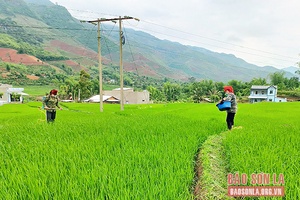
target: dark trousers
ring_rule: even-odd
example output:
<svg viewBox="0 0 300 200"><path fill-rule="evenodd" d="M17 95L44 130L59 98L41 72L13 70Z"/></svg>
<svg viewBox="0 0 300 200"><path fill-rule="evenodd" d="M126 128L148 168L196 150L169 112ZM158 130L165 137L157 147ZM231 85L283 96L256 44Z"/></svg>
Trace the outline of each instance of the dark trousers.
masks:
<svg viewBox="0 0 300 200"><path fill-rule="evenodd" d="M54 111L55 112L46 111L47 122L54 122L55 118L56 118L56 112Z"/></svg>
<svg viewBox="0 0 300 200"><path fill-rule="evenodd" d="M228 129L231 130L233 125L234 125L234 121L235 113L229 113L228 111L226 120Z"/></svg>

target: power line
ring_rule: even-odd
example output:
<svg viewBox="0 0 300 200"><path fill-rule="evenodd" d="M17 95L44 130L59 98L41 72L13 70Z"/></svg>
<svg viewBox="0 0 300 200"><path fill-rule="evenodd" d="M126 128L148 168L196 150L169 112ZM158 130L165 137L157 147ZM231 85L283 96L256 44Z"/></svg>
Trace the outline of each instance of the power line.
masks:
<svg viewBox="0 0 300 200"><path fill-rule="evenodd" d="M73 28L57 27L52 27L36 26L31 26L27 25L29 26L21 25L14 25L0 24L0 27L4 27L19 28L26 28L39 29L43 29L54 30L52 29L61 30L77 30L86 31L90 31L90 29L84 28Z"/></svg>
<svg viewBox="0 0 300 200"><path fill-rule="evenodd" d="M110 49L108 45L107 39L108 38L104 37L105 44L109 53L109 56L112 63L113 63L113 60L111 54ZM107 37L109 37L111 34L115 26L115 23L112 29L111 29Z"/></svg>
<svg viewBox="0 0 300 200"><path fill-rule="evenodd" d="M128 43L130 51L132 58L134 66L135 64L136 72L137 74L139 78L140 78L136 63L133 61L135 60L133 54L130 43ZM126 38L128 38L127 35L126 29L124 27L124 33L125 31Z"/></svg>
<svg viewBox="0 0 300 200"><path fill-rule="evenodd" d="M295 58L287 56L276 54L269 52L251 48L234 44L214 39L190 33L172 28L171 28L151 22L145 21L144 22L158 26L172 30L186 34L192 35L194 36L203 38L222 43L227 44L238 47L256 51L269 54L272 55L283 57L295 60L299 58ZM228 48L221 46L214 45L197 41L184 38L181 38L176 36L158 32L152 30L139 28L148 32L151 32L167 36L188 41L195 42L200 44L207 45L214 47L216 47L228 50L233 51L239 52L245 54L257 56L266 58L270 58L282 61L291 62L293 61L282 59L275 57L270 57L253 53L246 52ZM46 29L50 30L54 29L59 30L71 30L75 31L77 30L86 31L90 31L90 29L84 28L70 28L52 27L32 26L11 25L1 24L0 24L0 26L10 27L19 28L25 28L42 29ZM112 31L113 30L109 31L112 32Z"/></svg>
<svg viewBox="0 0 300 200"><path fill-rule="evenodd" d="M209 40L216 42L241 48L259 52L267 54L295 60L300 58L297 58L284 55L278 54L271 52L253 48L239 45L212 38L195 34L188 32L176 29L162 25L144 20L141 20L141 23L142 22L150 24L167 29L181 33L187 34L188 35L197 37ZM164 33L158 32L156 32L152 30L141 28L138 29L145 30L148 32L152 32L157 33L161 35L169 36L183 40L194 42L201 44L207 45L224 49L237 52L253 55L257 56L264 57L264 56L237 50L236 49L232 49L226 48L223 46L218 46L210 44L204 43L202 43L198 41L193 40L189 40L185 38L180 38L176 36L172 35L168 35ZM97 14L114 16L116 15L102 13L89 11L76 10L72 9L68 9L68 10L72 10L74 11L83 13L84 12L91 14ZM284 61L291 62L291 61L280 59L278 60ZM129 25L132 27L137 28L137 26ZM269 58L271 57L267 57L265 58ZM276 58L277 60L279 59L277 58Z"/></svg>
<svg viewBox="0 0 300 200"><path fill-rule="evenodd" d="M277 54L270 52L257 49L248 47L247 46L243 46L231 43L222 41L217 39L207 37L196 34L191 33L176 29L172 28L157 24L152 22L146 21L143 20L143 22L151 24L158 26L175 31L190 35L206 39L214 41L221 43L230 45L242 48L246 48L247 49L256 51L273 55L278 56L290 58L295 59L295 58L288 56ZM182 39L184 38L180 38L178 39ZM177 36L172 36L175 37Z"/></svg>
<svg viewBox="0 0 300 200"><path fill-rule="evenodd" d="M99 80L100 100L100 112L103 112L103 102L102 83L102 69L101 50L100 23L105 22L109 22L107 21L114 22L119 21L119 29L120 49L120 94L121 98L120 100L121 110L124 110L124 102L123 83L123 69L122 50L122 43L123 45L122 38L122 20L125 20L134 19L139 21L139 19L127 16L121 17L120 15L119 18L111 18L109 19L103 18L95 20L82 21L80 22L85 22L98 25L98 48L98 52L99 76Z"/></svg>
<svg viewBox="0 0 300 200"><path fill-rule="evenodd" d="M157 33L162 35L169 36L176 38L201 44L207 45L224 49L250 55L266 58L270 58L274 60L278 60L288 62L296 62L294 61L293 61L276 57L272 57L244 51L241 51L224 47L225 46L220 46L206 43L198 42L200 41L190 40L185 38L181 38L176 36L166 34L159 32L154 32L156 31L141 28L139 29L145 30L149 32ZM36 29L47 29L52 30L50 29L65 30L72 30L77 31L75 30L87 31L91 31L91 29L85 28L72 28L50 27L36 26L32 26L8 25L0 24L0 26L11 27L33 28ZM218 40L211 38L206 37L186 32L160 25L155 23L144 21L144 22L152 24L158 26L162 27L179 32L199 37L212 40L212 41L216 41L221 43L228 44L234 46L240 47L241 46ZM244 48L260 52L266 53L272 55L283 57L290 59L298 59L287 56L276 54L269 52L251 48L247 47L241 47ZM106 45L109 52L111 58L111 54L108 46L106 41ZM57 39L52 36L51 38L49 35L48 39ZM76 37L74 36L59 36L62 37ZM110 33L114 31L115 30L111 29ZM104 32L108 30L106 30L101 31ZM133 26L131 25L129 24L129 26ZM91 36L91 34L88 35Z"/></svg>
<svg viewBox="0 0 300 200"><path fill-rule="evenodd" d="M185 38L181 38L177 36L170 35L158 32L148 29L141 28L141 30L145 30L149 32L156 33L167 36L170 36L175 38L184 40L189 41L196 43L210 46L215 47L217 47L223 49L237 52L250 55L259 56L257 57L271 58L277 60L289 62L293 62L294 61L279 58L277 57L272 57L258 54L254 53L247 52L233 49L224 47L225 46L221 46L205 43L193 40L190 40ZM268 52L264 51L257 50L246 47L245 48L246 48L250 50L261 51L259 52L269 53L267 54L278 56L287 58L296 60L298 58L288 57L290 56L285 56ZM245 47L240 46L232 44L230 45L232 45L244 48ZM227 42L223 42L221 43L225 43Z"/></svg>

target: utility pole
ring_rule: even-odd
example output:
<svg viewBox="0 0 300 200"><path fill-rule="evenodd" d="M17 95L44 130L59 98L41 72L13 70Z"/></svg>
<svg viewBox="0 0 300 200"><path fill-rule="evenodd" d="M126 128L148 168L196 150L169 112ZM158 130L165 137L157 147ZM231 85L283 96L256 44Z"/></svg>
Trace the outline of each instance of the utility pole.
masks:
<svg viewBox="0 0 300 200"><path fill-rule="evenodd" d="M100 112L103 112L103 92L102 75L102 63L101 48L101 44L100 27L100 21L98 21L98 38L97 36L98 44L98 59L99 75L99 89L100 105Z"/></svg>
<svg viewBox="0 0 300 200"><path fill-rule="evenodd" d="M121 17L120 15L119 18L113 18L109 19L103 18L95 20L87 21L86 22L94 24L97 23L98 25L98 61L99 73L99 77L100 103L100 112L103 112L103 97L102 70L102 66L101 47L100 26L100 22L111 21L115 23L116 23L117 20L119 20L119 24L120 48L120 94L121 97L120 102L121 106L121 110L124 110L124 102L123 83L123 70L122 51L122 29L121 24L122 20L133 19L139 21L139 19L127 16ZM84 22L86 21L81 21Z"/></svg>
<svg viewBox="0 0 300 200"><path fill-rule="evenodd" d="M124 109L124 92L123 87L124 83L123 74L123 63L122 59L123 61L122 46L123 46L122 41L122 23L121 16L119 16L119 33L120 49L120 98L121 96L120 107L121 111L125 110Z"/></svg>
<svg viewBox="0 0 300 200"><path fill-rule="evenodd" d="M123 43L123 39L122 24L122 20L127 19L134 19L138 21L139 21L139 19L131 17L126 16L122 18L123 17L119 16L119 33L120 49L120 98L121 96L120 103L120 108L122 112L124 109L124 92L123 85L124 87L123 70L123 53L122 49Z"/></svg>
<svg viewBox="0 0 300 200"><path fill-rule="evenodd" d="M100 24L102 20L101 19L90 21L88 21L86 22L94 24L97 23L98 27L97 31L98 37L97 35L98 45L98 60L99 76L99 90L100 106L100 112L103 112L103 95L102 72L102 64L101 47L101 43L100 28Z"/></svg>

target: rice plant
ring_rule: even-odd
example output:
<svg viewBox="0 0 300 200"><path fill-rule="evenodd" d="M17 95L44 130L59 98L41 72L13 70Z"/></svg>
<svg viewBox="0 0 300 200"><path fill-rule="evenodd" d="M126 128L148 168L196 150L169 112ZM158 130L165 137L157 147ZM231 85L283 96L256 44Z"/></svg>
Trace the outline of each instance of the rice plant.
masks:
<svg viewBox="0 0 300 200"><path fill-rule="evenodd" d="M160 199L193 199L193 185L195 161L195 157L199 149L208 136L226 131L225 113L218 111L214 104L162 104L140 105L126 105L124 111L120 111L119 105L104 105L104 112L100 113L98 104L88 104L64 103L62 111L57 111L57 118L54 124L47 124L43 111L39 110L39 102L33 102L25 104L13 104L0 106L0 199ZM270 104L241 104L236 119L236 124L244 128L229 132L226 136L224 141L229 172L253 173L257 172L276 173L283 173L285 177L286 199L294 199L299 196L299 144L299 126L297 122L297 113L291 112L299 108L299 104L287 103L274 107Z"/></svg>

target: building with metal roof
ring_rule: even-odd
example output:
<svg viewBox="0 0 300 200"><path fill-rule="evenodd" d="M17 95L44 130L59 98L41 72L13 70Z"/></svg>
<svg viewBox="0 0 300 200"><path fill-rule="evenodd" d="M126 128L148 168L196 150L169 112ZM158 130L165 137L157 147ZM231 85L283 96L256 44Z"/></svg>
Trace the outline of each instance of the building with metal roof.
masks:
<svg viewBox="0 0 300 200"><path fill-rule="evenodd" d="M287 99L285 98L281 98L277 97L277 86L271 85L266 86L258 85L252 85L251 89L250 90L250 96L248 97L251 104L252 103L265 101L274 102L287 102Z"/></svg>

